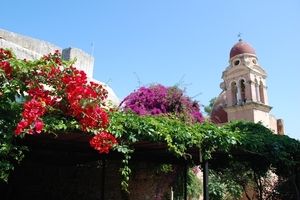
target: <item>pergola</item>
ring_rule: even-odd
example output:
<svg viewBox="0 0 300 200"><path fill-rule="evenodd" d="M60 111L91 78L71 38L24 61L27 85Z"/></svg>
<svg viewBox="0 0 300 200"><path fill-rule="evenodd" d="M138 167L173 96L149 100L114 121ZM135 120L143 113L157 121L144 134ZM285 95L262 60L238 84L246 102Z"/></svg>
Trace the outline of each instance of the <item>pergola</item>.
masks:
<svg viewBox="0 0 300 200"><path fill-rule="evenodd" d="M123 155L121 153L113 151L107 154L103 153L100 154L95 150L89 146L89 142L92 136L81 133L61 133L56 135L44 133L41 134L29 135L22 139L18 139L18 143L27 146L32 149L36 149L51 150L69 152L75 152L84 154L84 156L73 158L69 158L65 156L52 156L52 158L46 157L33 153L29 152L26 156L32 159L37 159L42 162L60 165L78 164L78 162L85 163L93 161L100 160L105 163L108 160L121 160ZM190 148L186 151L189 155L188 160L182 157L178 158L174 154L167 151L167 147L165 144L143 141L145 142L137 142L133 144L135 150L131 155L131 160L142 162L146 161L151 163L168 164L174 164L184 166L185 172L184 178L186 179L188 161L192 161L195 165L201 165L203 172L203 190L204 200L209 200L208 189L208 161L201 158L201 153L199 148ZM101 199L104 199L105 189L105 178L102 179ZM187 200L187 185L185 180L184 197ZM228 154L220 153L214 153L212 157L221 156L225 156ZM102 167L102 176L105 177L105 167Z"/></svg>

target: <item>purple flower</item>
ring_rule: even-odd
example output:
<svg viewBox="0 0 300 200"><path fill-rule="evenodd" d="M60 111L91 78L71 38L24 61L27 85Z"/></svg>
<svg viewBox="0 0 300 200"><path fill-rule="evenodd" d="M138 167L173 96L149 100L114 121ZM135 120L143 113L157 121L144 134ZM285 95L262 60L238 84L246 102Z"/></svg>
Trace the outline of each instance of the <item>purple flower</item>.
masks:
<svg viewBox="0 0 300 200"><path fill-rule="evenodd" d="M156 85L152 85L148 87L142 87L130 94L121 102L120 107L122 107L125 112L130 110L135 113L141 115L151 115L164 114L167 116L174 116L185 123L189 124L198 123L202 123L203 118L198 101L192 101L190 97L185 96L185 90L180 89L178 86L168 87L158 84Z"/></svg>

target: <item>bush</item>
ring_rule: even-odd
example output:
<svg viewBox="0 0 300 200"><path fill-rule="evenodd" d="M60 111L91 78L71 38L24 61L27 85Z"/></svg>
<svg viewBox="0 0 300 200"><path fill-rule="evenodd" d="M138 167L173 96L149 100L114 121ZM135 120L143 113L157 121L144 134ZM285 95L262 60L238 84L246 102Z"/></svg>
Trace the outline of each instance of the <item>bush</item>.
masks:
<svg viewBox="0 0 300 200"><path fill-rule="evenodd" d="M203 118L198 101L194 101L189 97L185 95L185 91L179 88L178 86L168 87L158 84L147 87L142 87L130 94L121 102L120 106L126 111L131 111L136 114L144 116L145 115L159 115L161 114L169 117L170 118L177 119L187 124L202 123Z"/></svg>

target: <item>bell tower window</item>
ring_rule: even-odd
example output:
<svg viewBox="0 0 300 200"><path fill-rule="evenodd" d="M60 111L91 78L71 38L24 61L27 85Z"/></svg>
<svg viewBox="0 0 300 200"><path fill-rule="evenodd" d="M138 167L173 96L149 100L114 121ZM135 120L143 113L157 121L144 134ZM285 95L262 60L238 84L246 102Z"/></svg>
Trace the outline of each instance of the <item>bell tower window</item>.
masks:
<svg viewBox="0 0 300 200"><path fill-rule="evenodd" d="M236 66L240 64L240 60L238 59L233 61L235 67Z"/></svg>
<svg viewBox="0 0 300 200"><path fill-rule="evenodd" d="M238 94L238 88L236 82L232 82L231 84L232 96L232 104L235 105L237 104Z"/></svg>
<svg viewBox="0 0 300 200"><path fill-rule="evenodd" d="M245 91L245 80L243 79L242 78L239 82L240 89L241 95L241 101L244 102L245 102L246 98Z"/></svg>
<svg viewBox="0 0 300 200"><path fill-rule="evenodd" d="M255 89L256 101L259 102L260 102L260 94L259 85L257 79L254 80L255 84Z"/></svg>
<svg viewBox="0 0 300 200"><path fill-rule="evenodd" d="M260 101L263 103L265 103L264 92L264 86L262 81L260 81L259 88Z"/></svg>

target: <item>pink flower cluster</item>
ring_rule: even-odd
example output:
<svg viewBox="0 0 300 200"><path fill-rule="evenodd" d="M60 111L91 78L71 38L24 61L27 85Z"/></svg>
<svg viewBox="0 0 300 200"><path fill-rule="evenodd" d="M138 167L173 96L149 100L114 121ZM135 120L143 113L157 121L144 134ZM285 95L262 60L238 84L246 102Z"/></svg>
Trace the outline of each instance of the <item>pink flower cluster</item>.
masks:
<svg viewBox="0 0 300 200"><path fill-rule="evenodd" d="M152 115L163 114L167 116L171 116L168 114L172 114L179 119L189 124L194 123L202 123L203 117L199 105L197 101L193 101L188 97L184 95L184 90L179 89L177 86L170 87L166 87L162 85L158 84L159 85L152 85L149 87L142 87L135 91L129 95L122 101L120 106L123 106L125 111L130 110L137 114L142 115Z"/></svg>

